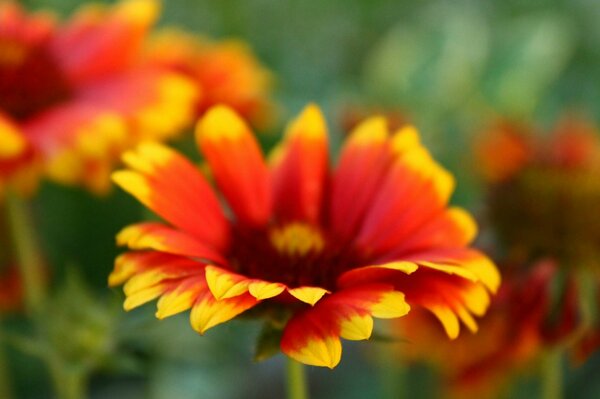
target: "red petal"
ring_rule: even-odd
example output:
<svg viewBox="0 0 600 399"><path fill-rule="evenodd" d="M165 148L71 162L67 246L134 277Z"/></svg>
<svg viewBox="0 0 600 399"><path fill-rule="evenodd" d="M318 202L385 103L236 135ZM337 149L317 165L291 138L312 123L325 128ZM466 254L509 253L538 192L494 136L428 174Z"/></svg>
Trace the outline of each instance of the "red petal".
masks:
<svg viewBox="0 0 600 399"><path fill-rule="evenodd" d="M328 166L327 131L326 123L319 108L314 105L309 105L303 111L287 128L285 139L281 147L276 149L272 170L275 210L279 220L288 221L301 220L319 223Z"/></svg>
<svg viewBox="0 0 600 399"><path fill-rule="evenodd" d="M384 118L376 117L367 120L357 127L347 140L342 150L339 163L332 180L332 194L330 211L332 220L332 226L335 232L344 240L354 236L381 182L382 178L390 160L390 153L388 147L388 136L386 123Z"/></svg>
<svg viewBox="0 0 600 399"><path fill-rule="evenodd" d="M341 349L340 336L349 339L369 339L372 327L372 316L383 318L392 318L404 316L410 309L404 300L404 294L394 291L393 287L388 285L367 285L339 291L319 301L315 306L297 314L287 323L281 342L281 348L284 353L302 363L333 368L339 363L341 356Z"/></svg>
<svg viewBox="0 0 600 399"><path fill-rule="evenodd" d="M246 123L233 111L229 108L224 106L217 106L210 109L197 125L196 134L198 143L209 165L218 185L238 219L243 223L256 226L262 226L266 224L270 216L271 208L271 193L269 181L269 174L259 146Z"/></svg>
<svg viewBox="0 0 600 399"><path fill-rule="evenodd" d="M123 157L125 163L135 171L121 171L113 174L113 180L152 210L174 225L190 233L201 241L217 249L222 250L227 246L229 232L228 224L220 208L219 202L211 188L197 168L181 155L165 146L152 143L144 143L134 151L127 152Z"/></svg>
<svg viewBox="0 0 600 399"><path fill-rule="evenodd" d="M433 217L441 213L445 207L454 184L451 175L437 164L423 147L418 142L409 146L407 150L399 154L390 168L375 197L365 218L365 222L357 239L358 245L369 253L383 253L398 246L420 227ZM406 133L399 132L395 138L414 134L409 129Z"/></svg>
<svg viewBox="0 0 600 399"><path fill-rule="evenodd" d="M218 263L224 263L226 262L222 256L213 249L207 246L190 235L170 228L162 224L149 222L131 225L123 229L117 236L117 243L120 245L125 245L132 249L151 249L162 252L204 259Z"/></svg>
<svg viewBox="0 0 600 399"><path fill-rule="evenodd" d="M56 58L69 75L71 80L80 83L120 71L131 65L139 54L143 40L158 14L158 2L151 0L125 0L108 9L101 9L97 6L84 8L78 13L68 25L58 31L52 45Z"/></svg>

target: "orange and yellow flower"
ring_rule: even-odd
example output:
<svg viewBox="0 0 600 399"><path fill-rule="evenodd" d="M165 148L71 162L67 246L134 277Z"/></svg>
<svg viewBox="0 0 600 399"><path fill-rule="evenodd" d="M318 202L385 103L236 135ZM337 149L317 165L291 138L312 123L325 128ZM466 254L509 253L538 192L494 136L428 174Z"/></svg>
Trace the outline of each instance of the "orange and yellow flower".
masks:
<svg viewBox="0 0 600 399"><path fill-rule="evenodd" d="M186 75L195 83L200 93L196 108L196 115L200 116L213 105L226 104L255 126L260 128L268 126L272 121L275 108L270 98L272 79L270 72L258 61L247 44L238 40L213 41L187 33L178 29L170 28L161 31L154 35L147 49L147 56L149 63L166 67Z"/></svg>
<svg viewBox="0 0 600 399"><path fill-rule="evenodd" d="M480 166L478 170L482 173L484 178L491 182L499 182L509 178L516 173L528 163L533 156L533 149L534 147L533 138L527 127L505 121L501 121L488 129L475 144L475 151L476 163Z"/></svg>
<svg viewBox="0 0 600 399"><path fill-rule="evenodd" d="M398 350L403 359L413 362L425 362L431 364L439 371L442 378L442 388L448 398L490 398L506 396L510 377L525 370L536 362L544 349L563 340L577 328L579 318L573 281L568 282L559 298L553 298L552 283L559 269L553 261L545 260L533 265L531 269L513 268L503 274L503 283L498 293L493 299L488 311L481 321L478 334L462 335L452 343L439 332L430 316L421 312L413 312L396 323L407 342L398 345Z"/></svg>
<svg viewBox="0 0 600 399"><path fill-rule="evenodd" d="M333 367L341 360L341 339L368 340L373 328L373 318L397 318L405 315L413 307L424 307L436 316L452 339L459 335L461 323L471 330L478 329L474 317L485 313L491 293L497 290L501 278L488 257L468 246L477 230L469 213L447 204L454 187L453 177L431 158L413 127L406 126L390 135L384 117L368 118L349 135L334 169L329 168L327 127L319 108L310 104L287 128L284 141L273 150L267 164L248 125L231 109L220 105L209 110L196 127L196 137L218 191L218 195L197 167L173 150L159 144L145 143L123 156L128 169L113 173L113 180L167 222L146 222L127 227L118 234L116 241L132 250L120 256L109 279L110 286L124 283L126 311L159 297L156 316L161 319L191 308L190 323L199 334L252 308L258 313L276 309L285 315L279 322L284 326L280 346L285 354L305 364Z"/></svg>
<svg viewBox="0 0 600 399"><path fill-rule="evenodd" d="M111 166L123 150L144 138L162 139L175 133L191 121L196 93L194 85L186 78L164 68L146 65L141 58L144 40L158 13L158 3L153 0L124 0L111 7L85 6L70 20L59 26L51 14L41 12L29 14L14 2L0 3L0 142L0 188L9 185L31 186L32 177L41 164L50 177L63 183L84 185L97 192L109 188Z"/></svg>

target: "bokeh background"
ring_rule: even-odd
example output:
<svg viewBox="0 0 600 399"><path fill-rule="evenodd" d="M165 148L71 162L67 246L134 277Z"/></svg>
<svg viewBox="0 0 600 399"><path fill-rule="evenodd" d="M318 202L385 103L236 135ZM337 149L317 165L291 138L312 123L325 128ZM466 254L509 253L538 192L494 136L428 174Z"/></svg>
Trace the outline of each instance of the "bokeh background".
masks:
<svg viewBox="0 0 600 399"><path fill-rule="evenodd" d="M215 39L237 37L248 43L263 63L274 73L275 97L279 105L279 120L260 136L266 149L271 146L282 130L283 123L309 101L323 106L335 143L339 143L348 119L369 111L388 112L417 125L435 156L458 177L458 187L453 201L477 213L481 210L482 195L475 176L470 142L491 121L501 116L549 127L566 112L575 112L600 121L600 7L598 0L475 0L471 1L319 0L164 0L161 26L175 25ZM80 338L99 352L100 367L91 380L91 398L283 398L283 359L281 355L261 363L253 363L253 345L259 330L258 323L243 320L225 324L199 338L189 326L186 313L160 322L154 319L152 305L126 314L121 310L121 289L108 290L106 280L118 251L113 240L118 229L144 216L137 202L117 189L102 199L81 190L45 183L34 201L41 241L53 268L54 290L60 294L53 306L72 309L59 319L48 313L57 346L84 325ZM365 343L344 343L344 361L333 371L312 368L308 370L313 398L407 397L430 398L438 396L435 372L423 367L402 368L392 365L388 342L375 342L367 355ZM51 398L51 382L40 360L12 349L8 354L15 367L11 372L19 398ZM596 398L600 396L600 355L575 370L565 363L567 398ZM73 0L29 0L21 2L31 9L50 8L68 16L82 2ZM535 398L539 386L534 374L518 377L509 397ZM195 153L190 135L174 144L189 154ZM17 316L7 319L13 329L27 331L29 326Z"/></svg>

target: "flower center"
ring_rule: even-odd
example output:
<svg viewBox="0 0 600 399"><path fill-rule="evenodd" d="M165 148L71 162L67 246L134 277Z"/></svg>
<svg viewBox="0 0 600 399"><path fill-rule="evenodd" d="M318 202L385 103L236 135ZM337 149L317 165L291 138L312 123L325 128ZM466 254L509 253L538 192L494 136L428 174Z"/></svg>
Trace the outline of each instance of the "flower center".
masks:
<svg viewBox="0 0 600 399"><path fill-rule="evenodd" d="M305 256L311 252L317 254L323 250L325 242L320 232L315 228L309 225L302 223L292 223L283 227L271 229L270 238L272 244L280 254L292 257L300 257Z"/></svg>
<svg viewBox="0 0 600 399"><path fill-rule="evenodd" d="M291 287L306 286L318 286L330 289L334 287L337 276L344 271L361 265L363 260L351 248L335 246L335 240L329 239L326 233L317 226L299 222L294 222L289 224L273 226L265 230L257 231L247 231L239 229L235 229L233 240L228 257L231 265L240 273L248 277L283 283Z"/></svg>
<svg viewBox="0 0 600 399"><path fill-rule="evenodd" d="M18 120L23 120L69 97L71 89L67 79L50 53L43 45L30 45L13 39L0 37L0 109L6 112L12 117Z"/></svg>

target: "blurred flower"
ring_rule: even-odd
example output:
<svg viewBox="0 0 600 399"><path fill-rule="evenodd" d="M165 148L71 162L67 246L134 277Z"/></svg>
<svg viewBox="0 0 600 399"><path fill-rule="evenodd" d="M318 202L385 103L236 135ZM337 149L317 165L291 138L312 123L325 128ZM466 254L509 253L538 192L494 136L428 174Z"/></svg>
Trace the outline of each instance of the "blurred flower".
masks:
<svg viewBox="0 0 600 399"><path fill-rule="evenodd" d="M311 104L288 126L284 140L272 153L268 167L249 128L229 107L213 107L197 125L196 136L220 194L216 195L198 169L174 151L157 144L144 144L123 156L130 169L114 173L114 181L171 224L152 222L131 225L119 233L117 241L133 250L120 256L109 279L110 285L124 284L127 311L160 296L156 316L161 319L191 308L191 325L201 333L253 307L254 314L271 318L282 331L280 347L285 354L305 364L335 367L341 358L341 339L362 340L370 338L374 318L394 318L404 316L412 306L426 308L440 320L451 339L459 335L460 321L473 330L477 328L473 315L482 316L489 304L489 292L496 290L501 279L494 265L481 253L467 246L477 232L474 222L463 209L446 206L454 187L453 177L430 157L413 127L407 126L390 135L383 117L368 118L352 132L342 150L337 168L330 172L328 161L327 127L319 109ZM228 205L218 202L222 196Z"/></svg>
<svg viewBox="0 0 600 399"><path fill-rule="evenodd" d="M180 75L156 66L142 66L140 62L141 48L148 31L158 14L158 4L153 0L125 0L109 8L96 5L83 7L69 22L57 26L52 15L44 13L28 14L14 2L3 2L0 6L0 141L0 187L13 183L31 189L36 163L43 162L48 175L61 183L82 184L95 191L105 191L109 186L110 168L122 150L143 138L163 139L179 131L191 118L195 91L190 82Z"/></svg>
<svg viewBox="0 0 600 399"><path fill-rule="evenodd" d="M492 143L478 147L492 149L494 142L512 143L505 146L499 145L488 165L495 164L486 171L489 177L492 169L503 170L503 180L491 179L488 188L489 217L497 235L509 253L509 261L525 263L540 257L552 257L563 267L589 267L596 270L600 264L600 214L595 211L600 200L600 141L594 127L581 120L570 118L562 121L551 134L544 138L539 135L517 133L518 130L505 129L490 136ZM479 158L494 151L485 151ZM484 173L487 163L482 162Z"/></svg>
<svg viewBox="0 0 600 399"><path fill-rule="evenodd" d="M455 342L450 342L439 331L430 316L421 312L414 312L397 323L408 343L398 345L401 355L410 361L427 361L440 371L447 396L456 398L467 397L489 398L501 396L508 387L507 382L510 377L520 372L526 372L528 366L532 366L543 349L564 339L575 330L578 322L578 312L573 281L568 282L558 301L552 294L552 283L558 272L557 264L547 260L536 263L531 269L514 268L503 273L503 283L498 293L493 299L487 314L483 317L477 334L461 335Z"/></svg>
<svg viewBox="0 0 600 399"><path fill-rule="evenodd" d="M251 50L243 41L231 40L214 42L176 29L165 29L154 36L148 47L147 56L150 63L167 67L175 71L183 73L194 81L200 92L200 99L195 113L199 116L212 106L220 104L226 104L258 127L263 127L272 122L274 107L269 97L271 86L271 74L257 60Z"/></svg>
<svg viewBox="0 0 600 399"><path fill-rule="evenodd" d="M532 147L531 138L526 128L506 121L501 121L486 131L479 140L475 142L475 153L476 163L479 167L479 171L488 182L498 182L509 178L522 168L530 159L532 155Z"/></svg>

